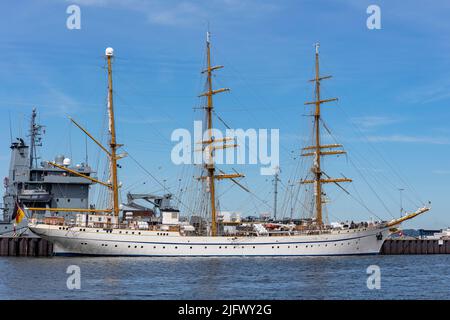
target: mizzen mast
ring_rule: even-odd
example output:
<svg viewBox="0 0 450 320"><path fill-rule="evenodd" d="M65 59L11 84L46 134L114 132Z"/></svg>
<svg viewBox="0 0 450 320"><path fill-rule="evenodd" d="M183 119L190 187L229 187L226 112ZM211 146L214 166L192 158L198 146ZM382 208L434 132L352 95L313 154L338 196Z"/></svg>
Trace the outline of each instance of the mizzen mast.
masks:
<svg viewBox="0 0 450 320"><path fill-rule="evenodd" d="M345 154L345 150L332 150L343 146L339 144L334 144L322 145L320 137L321 108L321 104L338 100L335 98L325 99L321 100L320 89L321 81L327 79L331 78L331 76L320 76L319 67L319 43L315 43L315 78L309 81L315 83L315 101L305 103L305 105L315 105L314 120L314 145L303 148L302 156L313 156L314 158L313 164L311 170L314 176L314 180L304 180L300 182L303 184L314 184L315 208L316 222L320 229L323 225L323 214L322 216L323 203L322 194L323 196L322 185L324 183L330 183L351 182L351 179L343 178L338 178L336 179L330 178L323 172L321 166L321 157L327 155L332 155ZM327 179L322 179L322 175L326 175Z"/></svg>
<svg viewBox="0 0 450 320"><path fill-rule="evenodd" d="M217 236L217 218L216 205L215 180L228 179L232 179L244 176L238 173L232 174L215 174L216 170L214 162L214 151L217 149L223 149L237 146L234 144L226 144L226 141L232 140L231 138L215 139L213 135L213 124L212 120L213 106L213 95L223 92L226 92L230 90L229 88L224 88L213 90L212 81L212 71L223 68L223 66L211 66L211 43L210 39L212 35L207 31L206 44L207 68L201 72L206 73L207 77L206 92L202 93L199 97L207 97L207 104L205 108L206 114L206 118L207 140L201 142L203 146L202 150L205 151L206 156L205 167L207 174L206 180L209 186L211 214L211 236ZM216 145L214 144L222 141L223 145ZM206 177L202 177L199 179L203 179Z"/></svg>

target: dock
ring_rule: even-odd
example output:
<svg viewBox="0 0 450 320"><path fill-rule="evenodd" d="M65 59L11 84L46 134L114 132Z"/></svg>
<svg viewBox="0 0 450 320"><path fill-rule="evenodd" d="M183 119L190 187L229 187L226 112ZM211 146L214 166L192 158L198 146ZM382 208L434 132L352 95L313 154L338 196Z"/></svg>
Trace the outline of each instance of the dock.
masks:
<svg viewBox="0 0 450 320"><path fill-rule="evenodd" d="M53 244L41 238L31 237L0 237L0 256L9 256L32 257L48 257L53 255Z"/></svg>
<svg viewBox="0 0 450 320"><path fill-rule="evenodd" d="M426 239L386 239L381 249L380 254L385 255L417 254L450 254L450 240L446 240L442 239L438 240Z"/></svg>

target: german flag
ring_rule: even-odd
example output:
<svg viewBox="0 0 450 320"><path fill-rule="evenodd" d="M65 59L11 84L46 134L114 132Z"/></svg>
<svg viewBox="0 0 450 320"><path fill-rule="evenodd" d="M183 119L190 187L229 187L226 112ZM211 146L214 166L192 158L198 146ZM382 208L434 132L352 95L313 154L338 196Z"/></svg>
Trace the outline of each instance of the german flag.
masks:
<svg viewBox="0 0 450 320"><path fill-rule="evenodd" d="M18 202L16 201L15 207L14 210L12 217L12 219L15 219L16 224L18 224L22 221L25 216L25 214L24 210Z"/></svg>

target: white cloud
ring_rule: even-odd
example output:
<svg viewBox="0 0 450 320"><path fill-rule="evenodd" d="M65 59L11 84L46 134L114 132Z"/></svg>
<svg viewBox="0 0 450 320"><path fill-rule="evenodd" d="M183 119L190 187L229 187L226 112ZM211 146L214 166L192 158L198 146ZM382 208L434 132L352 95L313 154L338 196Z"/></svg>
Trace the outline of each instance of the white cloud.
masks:
<svg viewBox="0 0 450 320"><path fill-rule="evenodd" d="M432 173L435 174L442 175L446 175L450 174L450 170L433 170Z"/></svg>
<svg viewBox="0 0 450 320"><path fill-rule="evenodd" d="M440 137L418 136L412 136L397 134L399 135L377 136L370 136L366 138L372 142L390 142L413 143L434 144L443 145L450 145L450 139L445 137Z"/></svg>
<svg viewBox="0 0 450 320"><path fill-rule="evenodd" d="M201 2L185 1L143 0L65 0L68 2L77 4L82 6L117 8L141 12L146 15L149 23L168 26L185 26L202 21L206 22L209 19L216 18L218 14L225 13L232 17L237 14L243 15L247 18L260 16L278 10L278 6L266 0L213 0Z"/></svg>
<svg viewBox="0 0 450 320"><path fill-rule="evenodd" d="M363 117L356 117L351 119L352 122L357 125L362 129L369 130L367 129L372 129L377 127L390 125L396 123L401 122L401 120L389 117L381 116L367 116Z"/></svg>

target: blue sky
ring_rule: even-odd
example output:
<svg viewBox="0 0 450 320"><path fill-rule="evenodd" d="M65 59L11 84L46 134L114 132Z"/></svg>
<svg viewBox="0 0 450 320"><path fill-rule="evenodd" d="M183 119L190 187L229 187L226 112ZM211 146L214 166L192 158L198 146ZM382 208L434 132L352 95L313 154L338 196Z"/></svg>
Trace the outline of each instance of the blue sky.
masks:
<svg viewBox="0 0 450 320"><path fill-rule="evenodd" d="M288 216L289 201L285 200L286 186L297 181L294 176L299 149L310 129L304 101L310 100L313 93L311 84L306 81L313 76L313 42L320 41L322 73L334 76L323 85L324 97L339 97L339 102L324 106L324 116L327 124L349 153L348 159L326 159L326 165L332 175L344 174L356 180L348 190L364 199L364 203L381 218L388 219L399 215L400 199L399 188L403 188L403 207L410 211L423 202L432 201L432 211L408 223L404 227L442 228L450 225L447 198L449 192L450 120L450 59L450 23L447 14L450 4L444 1L434 1L433 6L419 1L284 1L222 0L200 1L89 0L71 1L44 0L44 1L1 2L0 82L0 171L7 175L9 160L9 114L14 137L25 134L32 106L38 107L41 122L47 126L41 156L49 160L59 153L69 155L76 163L84 160L84 138L68 121L69 114L98 137L103 130L107 80L103 57L105 47L114 46L116 56L114 67L115 102L119 139L134 158L175 193L193 177L189 168L174 166L170 160L170 133L177 128L192 128L193 120L200 116L198 95L204 86L200 71L204 64L205 32L209 23L213 41L213 61L226 67L218 72L214 84L231 88L231 93L216 97L216 111L233 128L280 128L282 186L279 211ZM245 182L258 196L259 200L252 200L238 188L224 184L219 190L224 193L221 209L242 211L249 214L270 210L273 196L271 177L261 177L257 166L225 166L224 170L238 169L246 174ZM371 214L336 187L328 186L330 219L367 219ZM121 179L125 190L158 192L162 188L128 158L122 161ZM368 30L366 9L372 3L381 7L381 30ZM81 9L81 30L68 30L66 8L77 3ZM95 145L90 145L88 155L94 168L99 153ZM196 201L185 196L184 202Z"/></svg>

